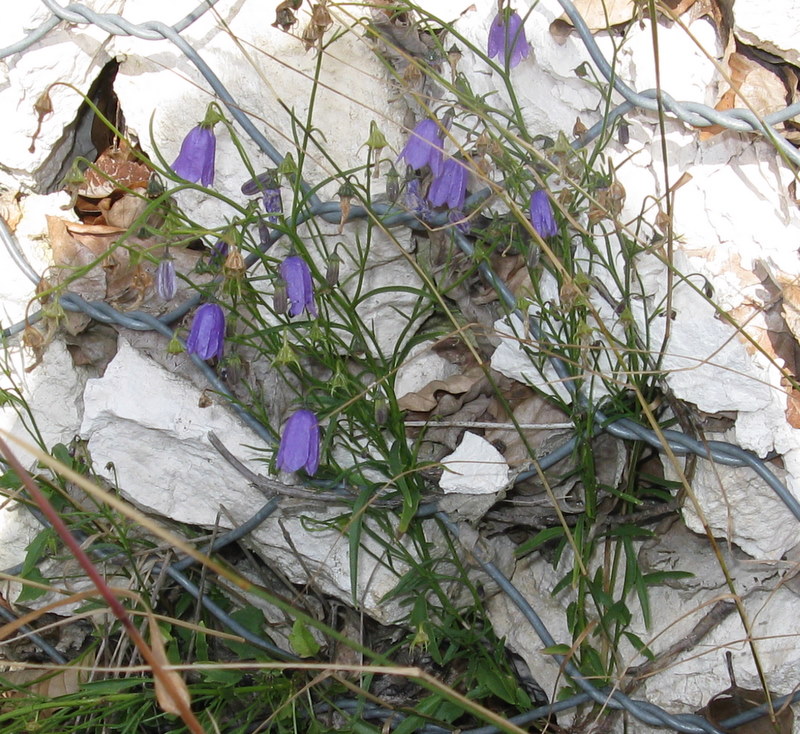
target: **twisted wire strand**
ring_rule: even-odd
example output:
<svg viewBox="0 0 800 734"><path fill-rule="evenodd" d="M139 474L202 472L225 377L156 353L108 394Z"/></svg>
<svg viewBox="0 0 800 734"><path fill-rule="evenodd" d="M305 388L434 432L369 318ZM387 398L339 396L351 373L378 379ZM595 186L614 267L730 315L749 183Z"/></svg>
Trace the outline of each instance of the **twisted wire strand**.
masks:
<svg viewBox="0 0 800 734"><path fill-rule="evenodd" d="M749 109L736 108L728 111L720 111L702 103L692 102L680 102L662 90L650 89L637 93L617 75L596 42L592 33L571 0L558 0L569 18L597 68L604 77L631 107L626 109L624 104L611 113L612 119L635 107L656 113L662 107L679 119L695 127L718 125L737 132L758 132L779 148L784 155L796 165L800 166L800 152L788 141L771 127L800 114L800 103L795 103L765 117L763 122ZM583 140L586 141L599 134L607 124L602 121L588 130Z"/></svg>
<svg viewBox="0 0 800 734"><path fill-rule="evenodd" d="M766 117L763 124L748 110L717 111L698 103L677 101L663 91L649 90L637 93L617 77L595 42L588 28L570 0L559 0L599 70L626 101L611 112L614 118L636 107L654 112L661 106L688 124L700 127L717 124L735 131L755 131L767 136L793 163L800 164L800 156L789 143L769 127L800 113L800 103ZM167 39L176 45L198 69L234 118L269 158L278 165L283 158L241 110L214 72L179 33L212 5L214 0L209 0L184 19L186 26L168 26L158 21L132 25L119 15L97 13L78 4L61 7L52 0L42 0L54 16L25 39L0 51L0 58L22 51L46 35L61 19L76 23L92 23L114 35L130 35L149 40ZM645 723L672 727L688 734L699 732L720 733L710 723L695 715L673 715L648 702L631 699L617 691L610 695L595 687L570 661L564 661L569 673L593 700L604 705L624 708ZM675 431L664 431L665 436L675 453L689 453L734 466L749 465L776 491L796 517L800 518L800 505L760 459L734 445L716 441L703 444ZM85 313L98 320L140 330L155 330L171 338L172 330L162 321L144 313L121 314L102 302L89 303L75 294L62 295L63 307ZM546 644L556 644L547 629L521 594L490 562L478 559L484 571L500 585ZM603 429L628 440L640 440L664 449L655 433L629 419L609 420L601 413L594 413ZM511 311L516 311L513 295L484 261L479 266L480 273L496 290ZM309 216L319 216L327 221L338 221L341 210L336 202L322 203L315 194L309 194L311 209ZM276 438L233 401L236 412L270 444ZM193 356L195 363L214 387L233 400L227 390L207 364ZM386 208L385 226L415 225L409 212L392 213ZM550 455L568 456L577 439L573 439ZM437 518L456 536L458 531L444 513L436 513ZM472 246L461 233L454 232L458 244L466 253ZM553 364L557 371L568 372L564 362L553 356ZM366 216L366 210L353 209L350 219ZM7 242L7 228L0 228L0 236ZM26 271L24 264L17 262L28 277L36 273ZM303 190L308 193L311 189L302 181ZM434 511L428 506L426 516ZM754 719L758 713L748 712Z"/></svg>

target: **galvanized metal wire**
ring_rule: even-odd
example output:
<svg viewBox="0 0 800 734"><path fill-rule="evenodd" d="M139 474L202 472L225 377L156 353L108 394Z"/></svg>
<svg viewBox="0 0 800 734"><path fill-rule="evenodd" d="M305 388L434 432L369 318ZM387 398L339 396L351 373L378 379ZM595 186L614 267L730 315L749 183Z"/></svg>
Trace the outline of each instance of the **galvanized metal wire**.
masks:
<svg viewBox="0 0 800 734"><path fill-rule="evenodd" d="M775 125L800 114L800 102L760 119L749 110L719 111L697 102L678 102L663 90L635 91L620 79L600 50L586 24L570 0L559 0L596 67L625 101L581 137L584 143L597 137L617 117L638 109L652 112L663 111L691 126L719 125L738 132L752 131L765 136L791 162L800 166L800 153L774 129ZM64 21L79 24L92 24L112 35L127 35L148 40L169 40L195 65L226 109L264 153L278 166L283 157L250 119L199 53L179 34L218 1L207 0L173 26L157 21L133 24L116 14L99 13L76 2L64 7L52 0L41 0L52 14L40 27L21 40L0 50L0 59L23 53ZM614 419L593 408L597 430L604 430L624 440L641 441L663 452L662 435L675 455L692 455L730 466L748 466L772 488L799 521L800 503L759 457L733 444L717 441L701 442L674 430L655 431L628 418ZM597 688L570 660L560 660L569 675L585 692L569 701L540 708L515 718L520 723L591 700L611 708L622 708L642 722L692 734L720 734L720 729L695 714L672 714L653 704ZM141 312L123 313L102 302L88 302L72 292L60 296L64 309L83 313L101 322L137 330L154 330L168 338L175 336L171 325L197 304L199 298L160 318ZM529 603L497 568L472 550L485 572L493 578L514 603L547 647L556 642ZM535 321L518 312L513 294L484 260L478 266L481 276L495 289L510 313L528 321L534 338L552 347L556 342ZM386 204L352 207L349 220L378 216L385 227L422 227L418 217ZM214 371L202 359L192 358L216 392L229 397L234 410L266 443L274 443L275 435L235 402ZM342 214L339 202L322 202L306 182L300 182L310 204L304 219L317 218L338 222ZM0 237L22 273L36 284L40 275L30 266L6 223L0 220ZM173 579L202 601L204 597L182 574L189 559L165 568ZM572 453L579 438L575 438L537 462L544 469ZM459 530L445 514L428 504L420 516L435 517L456 536ZM765 707L759 707L723 723L726 728L761 715ZM468 255L474 251L471 241L459 232L453 232L457 245ZM569 377L566 363L555 355L550 362L561 379ZM470 197L466 207L477 207L490 193L483 190ZM576 400L587 401L568 379L563 379ZM446 215L437 215L425 223L437 227L446 223ZM24 329L24 323L4 328L5 338ZM491 734L495 727L482 727L471 734ZM275 647L260 638L252 643L267 649ZM276 648L271 651L279 657L291 655ZM252 522L261 522L265 515L257 513ZM222 610L209 608L219 619ZM336 702L338 707L347 708L348 702ZM433 732L440 728L428 726L423 730ZM249 266L259 257L251 255L248 262ZM774 702L777 707L790 697Z"/></svg>

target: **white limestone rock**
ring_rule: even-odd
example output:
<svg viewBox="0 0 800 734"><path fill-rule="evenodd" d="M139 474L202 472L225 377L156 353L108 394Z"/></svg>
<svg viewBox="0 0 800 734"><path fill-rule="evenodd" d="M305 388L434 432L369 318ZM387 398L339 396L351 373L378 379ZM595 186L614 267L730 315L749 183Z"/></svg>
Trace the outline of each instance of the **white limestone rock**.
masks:
<svg viewBox="0 0 800 734"><path fill-rule="evenodd" d="M443 380L459 371L457 366L437 354L432 349L436 342L428 340L411 349L407 358L398 370L396 374L394 390L398 400L410 393L416 392L432 382L438 380Z"/></svg>
<svg viewBox="0 0 800 734"><path fill-rule="evenodd" d="M501 340L491 359L491 367L505 376L531 386L546 394L555 395L568 405L573 397L544 354L537 356L537 346L522 322L515 314L506 319L497 320L494 325L495 333Z"/></svg>
<svg viewBox="0 0 800 734"><path fill-rule="evenodd" d="M118 482L121 493L139 507L179 522L212 527L218 522L223 528L247 520L266 499L229 465L208 442L207 433L212 430L233 453L257 472L266 473L264 462L270 450L249 448L263 446L263 440L242 425L230 410L216 403L206 408L198 407L199 389L145 357L120 337L119 351L102 378L89 380L84 396L85 412L80 434L87 440L96 468ZM329 520L332 512L324 505L308 508L307 502L300 510L287 510L284 504L280 513L270 518L250 536L258 553L293 581L302 584L313 581L321 591L347 601L351 599L348 541L340 532L322 528L312 532L299 515L309 516L311 525ZM358 597L366 612L387 624L403 614L395 604L380 604L381 598L395 586L398 577L373 559L383 553L380 544L364 539L372 554L362 552L359 561Z"/></svg>
<svg viewBox="0 0 800 734"><path fill-rule="evenodd" d="M797 30L800 26L800 2L796 0L783 0L778 4L751 0L747 2L738 2L734 8L734 34L745 44L754 46L777 56L795 65L800 65L800 35Z"/></svg>
<svg viewBox="0 0 800 734"><path fill-rule="evenodd" d="M447 494L454 493L472 495L481 495L497 493L507 486L509 479L509 469L502 455L487 441L476 434L466 431L456 451L441 460L444 470L438 486Z"/></svg>

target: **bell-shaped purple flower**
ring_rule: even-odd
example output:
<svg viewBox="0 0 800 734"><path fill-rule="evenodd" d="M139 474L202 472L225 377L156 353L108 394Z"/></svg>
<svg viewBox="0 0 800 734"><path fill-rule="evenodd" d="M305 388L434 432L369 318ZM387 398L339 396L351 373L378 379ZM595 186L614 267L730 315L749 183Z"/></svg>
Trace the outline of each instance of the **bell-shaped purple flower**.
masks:
<svg viewBox="0 0 800 734"><path fill-rule="evenodd" d="M285 472L294 472L303 467L308 475L313 475L319 466L320 450L320 429L316 415L311 411L304 409L299 409L287 421L281 438L276 461L278 469Z"/></svg>
<svg viewBox="0 0 800 734"><path fill-rule="evenodd" d="M286 258L279 267L280 275L286 285L286 292L289 304L289 315L294 316L301 314L303 310L307 310L310 315L314 317L318 315L314 296L314 292L310 270L307 264L301 257L294 255Z"/></svg>
<svg viewBox="0 0 800 734"><path fill-rule="evenodd" d="M263 192L262 202L267 216L267 221L273 223L277 223L283 211L281 192L279 188L267 189Z"/></svg>
<svg viewBox="0 0 800 734"><path fill-rule="evenodd" d="M431 205L436 206L446 205L451 209L462 209L464 204L468 174L465 162L454 158L448 158L442 165L440 173L432 180L427 197Z"/></svg>
<svg viewBox="0 0 800 734"><path fill-rule="evenodd" d="M398 158L403 158L413 169L421 169L427 164L435 176L441 171L444 142L439 124L431 119L424 119L415 126Z"/></svg>
<svg viewBox="0 0 800 734"><path fill-rule="evenodd" d="M168 256L161 260L156 270L155 280L157 293L165 301L169 301L173 299L176 293L177 286L176 279L176 273L173 260Z"/></svg>
<svg viewBox="0 0 800 734"><path fill-rule="evenodd" d="M535 231L543 238L548 238L558 234L558 227L555 218L551 202L546 192L541 189L537 189L532 193L530 203L530 221Z"/></svg>
<svg viewBox="0 0 800 734"><path fill-rule="evenodd" d="M525 34L523 21L516 11L506 8L499 11L491 25L488 40L488 58L498 57L503 63L507 58L509 68L514 68L525 58L529 55L530 47Z"/></svg>
<svg viewBox="0 0 800 734"><path fill-rule="evenodd" d="M172 165L174 172L183 179L192 182L199 182L204 186L213 185L215 166L216 138L212 127L201 124L191 129L184 139L178 156Z"/></svg>
<svg viewBox="0 0 800 734"><path fill-rule="evenodd" d="M205 303L199 307L195 314L186 343L186 351L190 354L195 354L203 360L207 360L214 357L221 358L223 354L225 333L225 317L222 308L214 303Z"/></svg>

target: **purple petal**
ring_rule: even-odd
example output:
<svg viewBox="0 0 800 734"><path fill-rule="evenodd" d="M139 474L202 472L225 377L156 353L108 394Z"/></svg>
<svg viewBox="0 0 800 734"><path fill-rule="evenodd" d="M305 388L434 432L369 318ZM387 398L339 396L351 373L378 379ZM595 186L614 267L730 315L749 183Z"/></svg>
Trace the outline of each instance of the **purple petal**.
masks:
<svg viewBox="0 0 800 734"><path fill-rule="evenodd" d="M216 139L212 129L199 125L191 129L184 139L178 156L172 165L175 174L184 179L191 182L200 182L205 186L213 185L216 143Z"/></svg>
<svg viewBox="0 0 800 734"><path fill-rule="evenodd" d="M207 360L213 357L221 358L224 350L225 320L224 312L218 304L207 303L200 306L196 312L186 342L186 351L190 354L196 354L200 359Z"/></svg>
<svg viewBox="0 0 800 734"><path fill-rule="evenodd" d="M457 159L449 158L444 163L440 174L433 179L428 194L428 201L434 206L441 206L445 204L452 209L461 209L464 203L466 190L467 176L467 170L465 164Z"/></svg>
<svg viewBox="0 0 800 734"><path fill-rule="evenodd" d="M504 49L504 40L505 38L502 15L502 10L494 18L490 28L488 39L488 57L493 58L500 55Z"/></svg>
<svg viewBox="0 0 800 734"><path fill-rule="evenodd" d="M318 421L314 413L308 410L302 409L295 412L286 423L281 439L276 460L276 464L279 470L287 472L293 472L304 467L309 474L315 473L319 465L320 437Z"/></svg>
<svg viewBox="0 0 800 734"><path fill-rule="evenodd" d="M545 191L541 189L537 189L532 193L530 203L530 220L533 227L542 238L552 237L558 233L558 227L555 218L551 202Z"/></svg>
<svg viewBox="0 0 800 734"><path fill-rule="evenodd" d="M176 274L173 260L169 256L160 262L156 271L156 290L160 297L165 301L169 301L173 299L176 293L177 284L176 283Z"/></svg>
<svg viewBox="0 0 800 734"><path fill-rule="evenodd" d="M529 55L530 49L525 33L523 20L516 11L509 12L507 8L496 15L490 27L488 42L488 54L489 58L499 57L504 63L507 56L509 68L514 68L525 58Z"/></svg>
<svg viewBox="0 0 800 734"><path fill-rule="evenodd" d="M289 302L289 314L294 317L300 314L306 308L311 316L317 316L317 312L312 281L310 271L305 261L300 256L289 256L280 265L279 272L286 284L286 290Z"/></svg>
<svg viewBox="0 0 800 734"><path fill-rule="evenodd" d="M418 123L412 131L406 144L398 157L404 159L413 169L420 169L428 164L434 175L438 175L441 167L444 143L438 123L430 119L424 119Z"/></svg>

